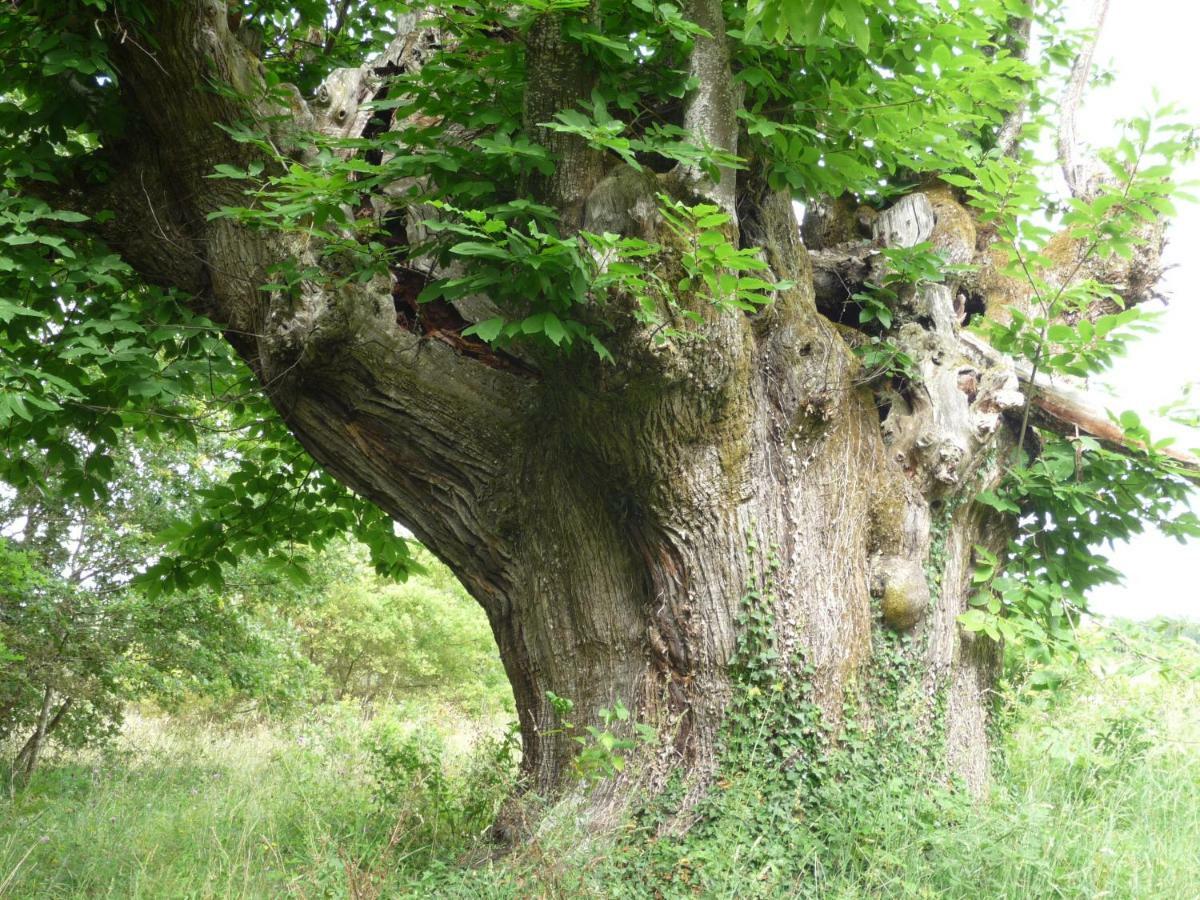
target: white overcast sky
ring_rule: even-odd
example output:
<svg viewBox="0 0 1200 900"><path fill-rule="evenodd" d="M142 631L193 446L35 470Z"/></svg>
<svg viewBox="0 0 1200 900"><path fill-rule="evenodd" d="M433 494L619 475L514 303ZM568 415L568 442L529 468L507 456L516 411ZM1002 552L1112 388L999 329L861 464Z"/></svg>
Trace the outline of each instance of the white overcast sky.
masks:
<svg viewBox="0 0 1200 900"><path fill-rule="evenodd" d="M1137 115L1153 106L1152 90L1157 88L1163 101L1174 101L1187 108L1190 120L1200 124L1200 62L1197 39L1200 34L1200 3L1195 0L1112 0L1096 55L1096 63L1116 70L1114 84L1090 92L1079 120L1080 138L1100 147L1112 141L1116 119ZM1180 204L1179 217L1170 226L1166 256L1170 269L1161 287L1170 300L1157 333L1136 343L1105 379L1116 394L1110 408L1147 411L1173 400L1183 383L1200 381L1200 299L1196 296L1200 278L1200 204ZM1200 541L1181 545L1156 533L1115 548L1112 561L1127 576L1125 585L1101 590L1092 599L1097 612L1140 618L1163 615L1200 619ZM1184 179L1200 181L1200 162L1191 163ZM1086 18L1092 0L1078 0L1075 4ZM1183 444L1192 448L1200 442L1198 438Z"/></svg>

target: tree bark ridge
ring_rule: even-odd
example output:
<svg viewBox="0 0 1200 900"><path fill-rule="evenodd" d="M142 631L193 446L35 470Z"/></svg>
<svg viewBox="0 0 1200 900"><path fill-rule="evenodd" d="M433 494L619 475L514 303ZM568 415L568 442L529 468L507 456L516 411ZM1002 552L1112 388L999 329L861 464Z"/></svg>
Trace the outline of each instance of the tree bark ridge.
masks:
<svg viewBox="0 0 1200 900"><path fill-rule="evenodd" d="M679 767L687 774L685 810L706 790L719 758L724 715L733 691L729 666L747 585L771 582L773 640L783 665L810 672L813 696L834 732L872 665L872 636L884 628L909 633L920 657L928 722L943 719L946 756L976 791L987 779L986 725L999 648L957 626L968 599L972 546L1002 546L1006 528L972 499L1002 475L997 460L1016 441L1003 416L1022 402L1014 367L963 340L954 284L915 291L899 337L920 371L920 383L878 394L850 347L857 338L830 319L879 265L864 244L839 243L810 254L801 243L789 195L770 189L756 162L713 183L684 172L693 193L737 216L739 244L760 249L775 278L795 283L753 316L681 295L698 319L668 342L652 343L632 325L613 328L611 366L581 355L539 354L536 372L466 353L462 344L416 333L397 306L402 272L349 284L304 279L293 292L261 292L274 264L332 265L297 234L259 232L208 213L242 201L235 188L207 178L216 163L248 163L248 151L214 125L281 112L264 99L258 65L227 29L224 3L213 0L162 1L156 7L155 54L114 45L128 107L156 146L113 161L115 176L106 198L126 216L152 210L153 229L113 226L108 235L140 272L193 293L196 306L219 318L299 442L331 473L402 523L454 571L488 614L514 693L523 739L522 774L528 795L587 794L600 819L621 809L636 791L657 791ZM566 234L583 224L607 159L578 138L540 127L589 96L592 76L563 34L560 14L540 15L528 37L524 121L559 161L555 173L527 187L560 212ZM685 123L699 138L729 153L738 151L737 106L719 2L696 0L688 9L710 36L696 38L688 68L699 81L685 104ZM661 736L637 766L599 788L582 787L570 779L579 736L619 699ZM954 198L930 188L889 213L875 238L896 245L929 238L953 256L975 240L957 232ZM332 75L317 113L296 96L293 117L342 134L360 135L367 66ZM549 693L574 700L573 731L557 715ZM412 32L393 41L385 60L416 52ZM213 80L237 87L241 102L206 87Z"/></svg>

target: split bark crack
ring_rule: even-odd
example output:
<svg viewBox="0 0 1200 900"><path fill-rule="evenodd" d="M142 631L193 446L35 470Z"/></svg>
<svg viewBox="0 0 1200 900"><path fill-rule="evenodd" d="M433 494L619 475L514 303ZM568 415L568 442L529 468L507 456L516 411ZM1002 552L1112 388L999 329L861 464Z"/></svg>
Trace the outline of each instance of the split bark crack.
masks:
<svg viewBox="0 0 1200 900"><path fill-rule="evenodd" d="M922 390L888 394L885 416L850 347L855 337L836 323L848 297L881 272L877 245L854 224L828 245L804 248L788 194L769 187L766 173L753 166L711 181L686 171L673 173L695 194L736 215L741 245L761 248L778 278L795 283L757 316L704 311L689 340L649 349L634 329L611 336L615 365L581 355L506 355L462 335L466 305L417 305L419 265L341 287L308 282L295 298L273 298L258 289L273 264L288 259L319 268L329 262L292 234L255 231L209 213L240 198L209 176L217 163L248 164L254 153L217 128L251 115L353 136L368 127L377 69L417 65L429 41L412 16L380 59L329 76L319 108L295 95L291 111L195 87L211 77L235 86L243 97L263 97L259 64L229 30L223 4L205 0L151 2L158 41L153 56L118 40L110 50L121 71L122 100L143 138L109 155L113 178L90 200L118 213L102 233L146 279L187 292L196 307L220 321L298 440L332 474L389 513L450 567L487 612L513 690L523 737L522 784L535 795L554 796L569 788L575 741L559 727L547 691L575 701L577 725L600 724L597 710L619 699L666 738L644 760L588 799L601 820L639 791L654 792L681 766L688 784L683 816L715 771L741 600L748 581L772 579L775 644L811 668L814 697L836 733L848 692L872 664L872 632L884 626L913 633L927 696L943 710L946 758L974 790L986 782L988 695L999 663L998 647L957 627L967 606L973 545L1002 550L1009 526L972 499L1003 475L998 463L1018 440L1004 418L1023 402L1018 369L960 330L959 285L933 285L916 292L901 338L920 370ZM688 9L708 29L688 64L699 85L686 102L684 120L714 147L737 151L737 110L719 4L703 0ZM592 78L564 44L559 20L547 15L529 35L525 119L533 128L589 94ZM576 138L546 131L539 137L559 160L554 175L530 180L529 194L557 208L568 230L582 223L592 191L613 169L604 155ZM971 219L942 185L905 200L884 240L902 243L927 232L949 254L976 255L974 224L967 239L947 224ZM1113 436L1039 382L1040 426L1082 428L1107 441ZM747 544L773 548L779 566L768 573ZM143 227L148 202L155 226Z"/></svg>

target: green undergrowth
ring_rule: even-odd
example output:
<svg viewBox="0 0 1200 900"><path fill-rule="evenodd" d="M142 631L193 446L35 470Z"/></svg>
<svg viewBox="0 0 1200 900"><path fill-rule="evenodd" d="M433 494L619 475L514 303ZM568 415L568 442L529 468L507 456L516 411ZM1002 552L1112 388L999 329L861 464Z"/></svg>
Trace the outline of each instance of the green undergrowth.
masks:
<svg viewBox="0 0 1200 900"><path fill-rule="evenodd" d="M47 898L371 897L388 895L417 873L457 859L493 821L513 776L512 742L505 719L466 719L455 707L397 706L366 719L356 703L324 706L293 722L261 723L236 728L155 717L130 716L119 741L100 753L66 755L48 760L22 791L0 778L0 897Z"/></svg>
<svg viewBox="0 0 1200 900"><path fill-rule="evenodd" d="M1007 738L989 798L977 805L963 788L902 747L861 747L833 753L816 785L792 793L782 790L779 777L765 768L747 772L718 786L720 795L699 825L683 840L660 840L627 855L622 890L607 892L612 896L815 897L1194 897L1200 871L1200 725L1194 710L1200 695L1195 685L1171 685L1116 676L1074 687L1071 701L1019 709Z"/></svg>
<svg viewBox="0 0 1200 900"><path fill-rule="evenodd" d="M238 729L150 717L132 717L119 741L107 752L52 757L22 792L6 786L0 801L0 897L716 897L1083 897L1194 898L1200 873L1200 656L1188 639L1174 635L1168 666L1155 665L1152 643L1093 657L1090 668L1054 672L1057 691L1037 690L1029 677L1005 690L991 793L979 804L926 758L903 715L909 682L902 640L885 647L872 696L891 689L895 719L846 711L855 726L834 750L819 721L797 697L806 679L781 677L770 648L752 642L770 624L748 622L739 654L758 694L738 709L740 740L730 741L721 772L686 836L658 836L661 808L640 809L610 837L581 834L564 817L514 854L492 859L485 832L511 783L515 751L502 719L478 721L427 706L380 710L368 720L356 706L325 706L292 723L260 723ZM784 738L754 739L768 722Z"/></svg>

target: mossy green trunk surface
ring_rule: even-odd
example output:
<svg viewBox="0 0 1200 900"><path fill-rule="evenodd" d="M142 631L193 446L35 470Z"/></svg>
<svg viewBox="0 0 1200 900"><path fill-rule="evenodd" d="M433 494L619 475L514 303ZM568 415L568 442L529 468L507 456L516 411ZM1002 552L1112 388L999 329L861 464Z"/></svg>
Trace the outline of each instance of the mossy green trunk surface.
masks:
<svg viewBox="0 0 1200 900"><path fill-rule="evenodd" d="M280 260L329 270L336 263L296 233L268 233L210 213L242 200L238 186L208 177L217 163L246 162L254 153L217 127L250 116L268 120L285 149L288 131L277 118L352 137L367 127L359 70L337 70L325 85L323 107L296 98L291 111L202 87L216 80L256 96L258 64L228 28L223 2L184 0L156 4L153 54L134 42L113 41L127 112L138 128L93 204L117 211L106 235L148 280L180 288L221 322L297 438L328 471L391 514L450 567L487 612L517 700L526 791L552 798L577 783L574 763L587 725L606 728L598 710L620 702L659 739L642 745L622 774L591 793L598 809L619 806L631 792L652 793L677 773L697 797L716 768L746 592L770 581L771 649L784 667L808 666L812 698L835 736L848 699L864 704L875 630L909 632L931 718L936 709L948 764L978 790L986 779L988 698L997 658L994 644L961 632L955 620L966 608L973 545L1002 546L1005 529L972 499L999 477L995 462L1014 442L1004 414L1021 406L1014 370L962 343L954 284L923 287L909 296L900 335L915 370L908 382L884 390L851 349L863 337L818 310L818 292L831 278L830 247L803 247L789 193L775 189L756 160L719 178L684 165L635 177L573 135L545 132L556 156L555 174L529 180L529 197L559 210L565 227L656 237L664 248L656 264L669 273L680 252L656 215L657 194L726 210L728 239L766 260L770 279L792 283L756 312L717 308L681 291L668 315L678 327L667 341L617 301L604 314L613 362L531 346L500 350L460 337L462 326L493 314L486 297L433 302L414 314L411 299L424 285L416 263L367 280L303 280L291 294L259 290ZM687 97L681 120L701 141L733 152L739 129L719 6L698 2L690 15L711 25L689 64L701 86ZM590 94L592 78L548 18L528 36L526 117L533 128ZM947 190L905 198L903 221L875 223L876 240L906 247L923 240L974 255L974 225ZM383 61L400 69L418 65L429 36L409 18ZM550 695L573 701L572 728L565 727ZM399 209L402 226L414 231L422 211ZM436 316L447 326L417 328L413 316Z"/></svg>

